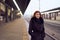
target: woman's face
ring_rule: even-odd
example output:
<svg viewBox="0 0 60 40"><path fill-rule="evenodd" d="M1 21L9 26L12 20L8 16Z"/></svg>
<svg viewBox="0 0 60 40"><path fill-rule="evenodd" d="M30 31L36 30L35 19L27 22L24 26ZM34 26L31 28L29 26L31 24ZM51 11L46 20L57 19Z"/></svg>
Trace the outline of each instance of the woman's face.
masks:
<svg viewBox="0 0 60 40"><path fill-rule="evenodd" d="M40 17L40 13L36 13L35 16L35 17L39 19Z"/></svg>

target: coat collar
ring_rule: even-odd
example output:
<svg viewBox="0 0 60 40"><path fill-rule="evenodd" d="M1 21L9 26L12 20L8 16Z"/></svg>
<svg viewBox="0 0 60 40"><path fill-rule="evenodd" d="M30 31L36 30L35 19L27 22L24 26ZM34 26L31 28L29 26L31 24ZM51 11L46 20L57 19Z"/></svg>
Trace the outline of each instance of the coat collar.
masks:
<svg viewBox="0 0 60 40"><path fill-rule="evenodd" d="M41 24L45 23L44 22L42 17L38 19L36 17L32 17L31 20L34 22Z"/></svg>

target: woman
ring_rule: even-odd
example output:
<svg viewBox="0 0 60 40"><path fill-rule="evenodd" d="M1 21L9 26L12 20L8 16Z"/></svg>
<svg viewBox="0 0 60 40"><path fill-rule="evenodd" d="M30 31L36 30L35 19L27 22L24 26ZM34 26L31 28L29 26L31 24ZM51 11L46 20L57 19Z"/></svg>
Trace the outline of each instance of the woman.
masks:
<svg viewBox="0 0 60 40"><path fill-rule="evenodd" d="M41 18L41 13L38 11L37 11L33 14L35 15L31 18L29 26L29 31L28 31L31 36L31 40L44 40L45 34L44 25L44 21L42 17Z"/></svg>

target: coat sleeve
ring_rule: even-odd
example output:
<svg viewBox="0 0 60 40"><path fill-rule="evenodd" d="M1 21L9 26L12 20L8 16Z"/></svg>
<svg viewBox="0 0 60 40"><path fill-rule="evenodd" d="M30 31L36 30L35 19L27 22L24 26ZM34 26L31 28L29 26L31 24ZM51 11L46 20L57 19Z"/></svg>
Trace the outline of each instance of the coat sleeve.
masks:
<svg viewBox="0 0 60 40"><path fill-rule="evenodd" d="M29 29L28 32L32 37L32 28L33 27L32 23L33 25L32 21L30 21L29 25Z"/></svg>
<svg viewBox="0 0 60 40"><path fill-rule="evenodd" d="M44 24L44 20L42 18L42 25L41 23L42 30L41 28L42 33L41 31L42 36L41 34L42 38L45 37L45 31Z"/></svg>
<svg viewBox="0 0 60 40"><path fill-rule="evenodd" d="M43 28L42 33L42 37L45 37L45 33L44 22L43 24Z"/></svg>

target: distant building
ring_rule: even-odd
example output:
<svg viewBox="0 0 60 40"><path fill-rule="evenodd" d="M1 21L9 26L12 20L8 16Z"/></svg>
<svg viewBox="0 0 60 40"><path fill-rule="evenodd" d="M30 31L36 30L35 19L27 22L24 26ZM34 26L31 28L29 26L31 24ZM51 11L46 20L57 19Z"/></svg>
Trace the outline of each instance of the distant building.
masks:
<svg viewBox="0 0 60 40"><path fill-rule="evenodd" d="M60 7L52 9L45 11L41 12L43 17L43 18L53 20L60 20L59 18L60 16Z"/></svg>

